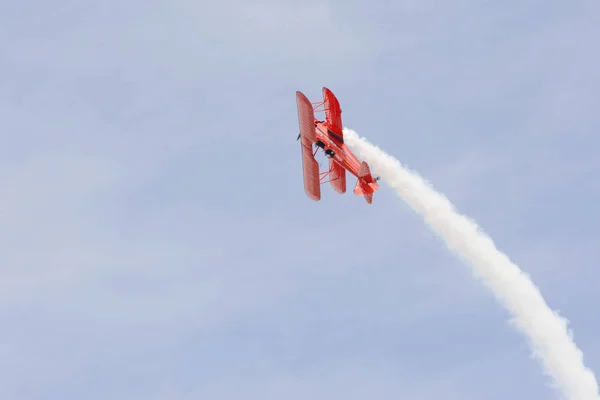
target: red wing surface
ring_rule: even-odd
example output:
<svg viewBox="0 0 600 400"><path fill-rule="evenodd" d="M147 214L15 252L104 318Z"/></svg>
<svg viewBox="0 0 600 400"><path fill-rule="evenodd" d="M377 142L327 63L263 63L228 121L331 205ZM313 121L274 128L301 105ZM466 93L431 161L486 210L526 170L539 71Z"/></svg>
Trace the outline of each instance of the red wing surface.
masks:
<svg viewBox="0 0 600 400"><path fill-rule="evenodd" d="M343 129L341 115L341 110L340 105L337 99L333 93L328 88L324 87L323 88L324 103L326 112L326 117L329 127L335 135L339 136L338 140L341 139L340 141L343 142Z"/></svg>
<svg viewBox="0 0 600 400"><path fill-rule="evenodd" d="M305 95L297 91L297 99L298 115L301 139L302 159L305 191L310 198L316 201L320 200L321 194L320 187L319 166L313 155L312 146L316 139L315 123L314 118L314 113L312 105Z"/></svg>
<svg viewBox="0 0 600 400"><path fill-rule="evenodd" d="M330 169L330 183L334 190L341 194L346 193L346 170L342 166L332 159L329 159Z"/></svg>
<svg viewBox="0 0 600 400"><path fill-rule="evenodd" d="M370 170L367 163L363 161L360 166L357 173L359 179L362 178L366 178L370 176Z"/></svg>

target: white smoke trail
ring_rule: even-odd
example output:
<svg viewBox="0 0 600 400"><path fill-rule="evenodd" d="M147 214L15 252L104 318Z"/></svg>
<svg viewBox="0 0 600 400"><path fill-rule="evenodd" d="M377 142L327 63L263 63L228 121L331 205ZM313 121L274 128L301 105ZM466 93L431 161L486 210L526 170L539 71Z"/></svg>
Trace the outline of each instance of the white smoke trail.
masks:
<svg viewBox="0 0 600 400"><path fill-rule="evenodd" d="M358 157L368 162L372 168L374 173L380 176L415 211L423 216L426 223L445 243L447 247L463 260L472 266L473 273L490 289L496 297L514 316L513 323L530 341L534 355L541 361L544 371L551 377L568 400L599 400L598 384L592 371L584 366L582 353L573 341L567 326L568 322L550 309L540 292L527 275L504 254L496 248L494 242L484 233L480 231L477 224L456 211L451 203L444 195L439 193L426 181L416 173L402 166L400 162L359 136L355 131L345 128L344 135L345 143Z"/></svg>

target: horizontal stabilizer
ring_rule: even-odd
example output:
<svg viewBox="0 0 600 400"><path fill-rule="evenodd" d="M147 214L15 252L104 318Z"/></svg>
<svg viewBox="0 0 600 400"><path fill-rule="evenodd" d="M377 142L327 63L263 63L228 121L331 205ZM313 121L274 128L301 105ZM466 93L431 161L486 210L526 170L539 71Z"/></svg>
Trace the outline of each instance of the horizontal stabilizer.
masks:
<svg viewBox="0 0 600 400"><path fill-rule="evenodd" d="M359 179L357 182L353 191L354 194L359 195L363 195L365 192L361 184L361 180Z"/></svg>
<svg viewBox="0 0 600 400"><path fill-rule="evenodd" d="M367 203L371 204L372 202L373 193L378 190L378 185L376 181L371 174L370 170L367 163L364 160L361 164L357 173L358 177L357 183L354 189L354 193L357 195L363 195Z"/></svg>
<svg viewBox="0 0 600 400"><path fill-rule="evenodd" d="M363 161L360 166L358 170L358 178L364 178L368 176L370 176L370 170L368 164L364 161Z"/></svg>

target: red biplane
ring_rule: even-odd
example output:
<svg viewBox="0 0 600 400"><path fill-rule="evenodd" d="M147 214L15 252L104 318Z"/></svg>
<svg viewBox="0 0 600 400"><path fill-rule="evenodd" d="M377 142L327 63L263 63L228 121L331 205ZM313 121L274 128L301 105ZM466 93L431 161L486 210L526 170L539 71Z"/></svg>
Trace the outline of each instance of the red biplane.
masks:
<svg viewBox="0 0 600 400"><path fill-rule="evenodd" d="M367 202L371 205L374 192L378 190L377 178L373 178L367 163L358 159L344 143L343 130L340 105L336 97L329 89L324 87L323 92L324 101L311 103L304 94L299 91L296 92L300 133L297 139L301 139L302 159L305 191L312 200L319 201L321 197L320 184L330 182L335 191L342 194L346 192L346 170L357 177L358 181L354 189L354 194L364 196ZM323 150L325 154L329 159L329 171L319 172L319 165L315 158L319 148ZM321 121L316 118L314 112L325 112L326 121ZM329 181L323 181L328 177Z"/></svg>

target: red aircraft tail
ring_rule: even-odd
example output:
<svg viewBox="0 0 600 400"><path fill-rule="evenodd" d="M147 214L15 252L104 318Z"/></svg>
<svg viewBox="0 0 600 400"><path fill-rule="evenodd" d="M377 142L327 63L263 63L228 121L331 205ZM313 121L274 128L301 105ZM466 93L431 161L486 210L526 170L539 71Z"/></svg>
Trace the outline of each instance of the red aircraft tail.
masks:
<svg viewBox="0 0 600 400"><path fill-rule="evenodd" d="M378 190L378 184L371 174L368 164L364 160L360 166L358 172L358 180L353 192L357 195L363 195L367 203L371 204L372 202L373 193Z"/></svg>

